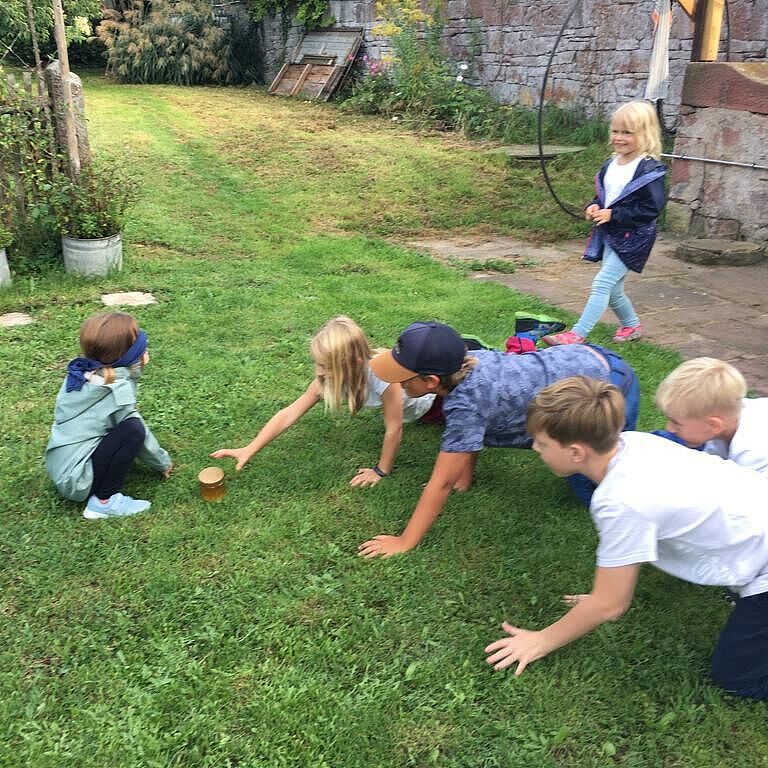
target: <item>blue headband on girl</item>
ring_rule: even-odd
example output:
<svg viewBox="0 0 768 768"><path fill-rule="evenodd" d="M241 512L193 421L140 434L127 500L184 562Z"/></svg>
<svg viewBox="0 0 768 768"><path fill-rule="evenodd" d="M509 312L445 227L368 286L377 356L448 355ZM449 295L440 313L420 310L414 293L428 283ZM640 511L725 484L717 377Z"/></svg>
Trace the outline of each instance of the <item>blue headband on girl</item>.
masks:
<svg viewBox="0 0 768 768"><path fill-rule="evenodd" d="M86 381L85 373L107 367L113 368L130 367L140 361L147 349L148 339L146 334L143 330L139 330L136 339L130 348L117 360L108 364L91 358L79 357L72 360L67 367L66 391L80 390Z"/></svg>

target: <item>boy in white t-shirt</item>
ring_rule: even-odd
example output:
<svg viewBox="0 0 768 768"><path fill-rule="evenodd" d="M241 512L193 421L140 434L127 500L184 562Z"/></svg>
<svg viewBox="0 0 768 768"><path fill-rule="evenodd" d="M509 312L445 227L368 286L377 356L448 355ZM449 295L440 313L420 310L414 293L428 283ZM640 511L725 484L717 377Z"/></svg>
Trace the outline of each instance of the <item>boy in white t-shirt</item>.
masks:
<svg viewBox="0 0 768 768"><path fill-rule="evenodd" d="M589 510L599 534L595 577L591 594L565 596L572 608L558 621L538 632L502 624L508 636L486 646L487 661L499 670L517 662L516 676L529 664L580 637L606 621L618 619L630 606L641 564L650 563L668 573L696 584L730 586L740 597L720 635L712 660L712 677L719 686L736 695L768 700L768 498L763 477L738 465L649 434L621 431L624 421L624 403L620 392L610 384L585 377L573 377L556 382L539 392L529 409L527 428L542 459L559 477L581 472L598 485Z"/></svg>
<svg viewBox="0 0 768 768"><path fill-rule="evenodd" d="M667 430L675 435L687 446L697 448L757 471L768 478L768 398L747 399L747 383L738 369L723 361L708 357L700 357L683 363L666 377L657 389L655 400L657 405L667 418Z"/></svg>

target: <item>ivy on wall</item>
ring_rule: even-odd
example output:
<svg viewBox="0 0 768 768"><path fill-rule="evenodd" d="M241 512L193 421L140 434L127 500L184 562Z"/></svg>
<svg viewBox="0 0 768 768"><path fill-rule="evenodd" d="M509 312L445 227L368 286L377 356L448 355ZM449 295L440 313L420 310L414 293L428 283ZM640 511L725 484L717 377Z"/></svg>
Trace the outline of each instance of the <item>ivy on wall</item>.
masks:
<svg viewBox="0 0 768 768"><path fill-rule="evenodd" d="M248 14L253 21L258 22L268 15L281 15L285 18L291 18L310 29L331 24L334 20L329 17L327 0L247 0Z"/></svg>

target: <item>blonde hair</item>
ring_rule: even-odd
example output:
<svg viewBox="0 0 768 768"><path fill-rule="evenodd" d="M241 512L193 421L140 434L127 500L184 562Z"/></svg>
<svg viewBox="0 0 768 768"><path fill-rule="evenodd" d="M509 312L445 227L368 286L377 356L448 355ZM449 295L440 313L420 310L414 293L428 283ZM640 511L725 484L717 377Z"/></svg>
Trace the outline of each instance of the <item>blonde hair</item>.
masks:
<svg viewBox="0 0 768 768"><path fill-rule="evenodd" d="M633 101L616 108L611 117L611 124L621 123L636 135L637 139L638 150L642 155L646 155L659 160L662 148L661 141L661 129L655 109L648 101Z"/></svg>
<svg viewBox="0 0 768 768"><path fill-rule="evenodd" d="M616 387L608 383L582 376L576 376L560 380L542 389L529 405L527 417L527 432L532 435L543 432L562 445L574 443L584 443L598 453L605 454L615 447L626 420L624 397Z"/></svg>
<svg viewBox="0 0 768 768"><path fill-rule="evenodd" d="M326 374L320 378L323 396L327 408L332 411L339 411L345 398L350 412L353 416L364 406L368 393L367 378L369 361L373 354L367 338L358 325L348 316L337 316L328 321L315 335L310 344L310 351L315 362L326 369Z"/></svg>
<svg viewBox="0 0 768 768"><path fill-rule="evenodd" d="M91 316L82 323L79 338L82 355L105 364L98 372L107 384L112 383L115 378L114 371L110 366L128 351L138 336L139 328L138 323L132 315L122 312L106 312Z"/></svg>
<svg viewBox="0 0 768 768"><path fill-rule="evenodd" d="M714 414L732 414L740 412L741 402L747 392L747 385L743 376L735 367L721 360L708 357L700 357L685 362L669 374L660 384L655 395L655 401L659 409L666 415L672 415L683 418L701 418Z"/></svg>

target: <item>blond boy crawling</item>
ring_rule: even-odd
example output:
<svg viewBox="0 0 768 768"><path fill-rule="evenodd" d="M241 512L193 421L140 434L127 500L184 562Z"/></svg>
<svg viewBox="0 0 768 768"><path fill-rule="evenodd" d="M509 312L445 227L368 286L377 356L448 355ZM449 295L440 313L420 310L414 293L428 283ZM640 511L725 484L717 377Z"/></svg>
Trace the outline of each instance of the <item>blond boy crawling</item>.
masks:
<svg viewBox="0 0 768 768"><path fill-rule="evenodd" d="M733 366L723 361L708 357L700 357L683 363L666 377L658 388L655 399L657 405L667 418L666 428L690 447L701 447L704 451L752 469L768 478L768 398L746 399L747 385L741 373Z"/></svg>
<svg viewBox="0 0 768 768"><path fill-rule="evenodd" d="M713 655L711 674L716 684L735 695L768 700L768 498L765 493L765 479L753 471L654 435L621 431L624 421L623 395L611 384L580 376L558 381L540 391L529 408L527 427L534 440L533 447L553 472L560 476L582 473L597 484L589 510L599 535L596 572L590 594L565 596L572 608L560 619L542 630L531 631L503 623L507 636L486 646L487 660L497 671L517 663L516 675L520 675L529 664L584 635L606 621L618 619L631 604L641 564L650 563L672 575L697 584L731 586L740 596L720 635Z"/></svg>

